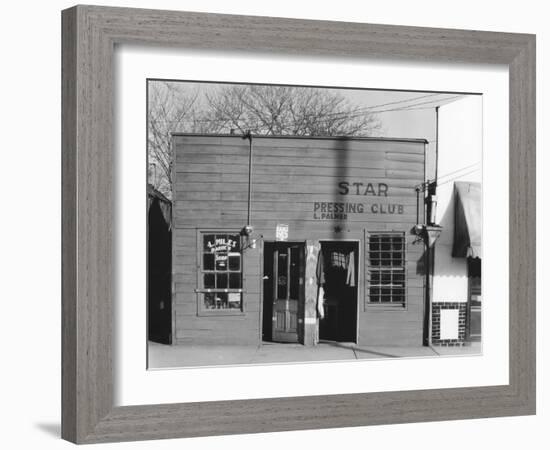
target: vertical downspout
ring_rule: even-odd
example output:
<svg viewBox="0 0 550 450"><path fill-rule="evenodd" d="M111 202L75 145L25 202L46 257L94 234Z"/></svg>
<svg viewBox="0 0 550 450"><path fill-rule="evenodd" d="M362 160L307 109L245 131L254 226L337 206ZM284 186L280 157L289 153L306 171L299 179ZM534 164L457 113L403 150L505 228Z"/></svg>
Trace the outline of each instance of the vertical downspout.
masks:
<svg viewBox="0 0 550 450"><path fill-rule="evenodd" d="M438 178L438 170L439 148L439 106L436 106L435 111L436 130L435 143L435 178L434 176L435 185L437 188Z"/></svg>
<svg viewBox="0 0 550 450"><path fill-rule="evenodd" d="M416 195L416 222L415 222L417 225L420 224L419 219L419 200L421 189L422 188L417 186L415 189Z"/></svg>
<svg viewBox="0 0 550 450"><path fill-rule="evenodd" d="M243 139L249 139L249 148L248 171L248 196L247 217L247 221L246 225L251 226L251 193L252 185L251 187L252 175L252 153L253 149L252 142L252 136L250 130L249 130L243 135Z"/></svg>

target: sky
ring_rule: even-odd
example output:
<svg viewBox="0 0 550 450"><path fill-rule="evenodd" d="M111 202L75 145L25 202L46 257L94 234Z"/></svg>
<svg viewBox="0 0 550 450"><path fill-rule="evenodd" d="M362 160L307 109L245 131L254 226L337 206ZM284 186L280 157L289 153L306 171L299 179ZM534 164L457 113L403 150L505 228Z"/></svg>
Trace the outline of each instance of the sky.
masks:
<svg viewBox="0 0 550 450"><path fill-rule="evenodd" d="M435 138L435 107L460 99L469 94L404 91L372 90L366 89L334 89L357 106L363 108L369 108L370 112L374 112L382 125L376 136L396 138L421 138L432 142ZM207 83L180 81L172 81L171 84L185 90L199 90L199 103L206 93L221 85L216 83ZM153 84L157 81L149 81Z"/></svg>
<svg viewBox="0 0 550 450"><path fill-rule="evenodd" d="M357 107L364 108L375 114L381 126L372 136L378 137L415 139L424 139L428 141L428 155L436 154L431 147L435 146L436 136L436 107L451 103L475 94L469 94L433 92L362 89L326 88L336 91ZM197 100L200 104L205 102L205 94L214 90L225 84L220 83L188 81L169 81L171 85L177 87L180 92L188 90L193 93L197 89L199 93ZM435 160L428 160L427 169L429 174L435 164ZM158 83L158 81L150 79L149 83Z"/></svg>

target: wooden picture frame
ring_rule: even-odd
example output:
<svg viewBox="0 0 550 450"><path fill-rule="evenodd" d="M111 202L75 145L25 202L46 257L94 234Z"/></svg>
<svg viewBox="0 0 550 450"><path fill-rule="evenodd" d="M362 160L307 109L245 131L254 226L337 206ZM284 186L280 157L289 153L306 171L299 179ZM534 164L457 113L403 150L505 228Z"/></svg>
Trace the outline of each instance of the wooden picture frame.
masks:
<svg viewBox="0 0 550 450"><path fill-rule="evenodd" d="M62 12L62 236L62 438L77 443L88 443L278 431L535 414L535 35L257 17L87 6L76 6ZM112 318L114 293L113 228L113 168L113 51L116 43L146 44L199 49L254 51L269 54L299 54L330 57L378 57L421 61L505 64L509 69L510 216L509 343L509 385L316 396L113 407Z"/></svg>

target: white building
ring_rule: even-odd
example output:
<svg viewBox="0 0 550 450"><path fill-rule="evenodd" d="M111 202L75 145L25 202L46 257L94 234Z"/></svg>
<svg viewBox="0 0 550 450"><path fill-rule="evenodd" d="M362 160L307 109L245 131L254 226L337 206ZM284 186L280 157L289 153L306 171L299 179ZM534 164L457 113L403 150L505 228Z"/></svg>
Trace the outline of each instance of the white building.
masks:
<svg viewBox="0 0 550 450"><path fill-rule="evenodd" d="M482 218L481 203L482 157L482 96L472 95L439 107L438 122L437 180L437 206L434 222L442 227L442 231L433 248L433 276L431 302L431 327L430 340L432 344L451 345L481 339L481 260L482 256L481 241Z"/></svg>

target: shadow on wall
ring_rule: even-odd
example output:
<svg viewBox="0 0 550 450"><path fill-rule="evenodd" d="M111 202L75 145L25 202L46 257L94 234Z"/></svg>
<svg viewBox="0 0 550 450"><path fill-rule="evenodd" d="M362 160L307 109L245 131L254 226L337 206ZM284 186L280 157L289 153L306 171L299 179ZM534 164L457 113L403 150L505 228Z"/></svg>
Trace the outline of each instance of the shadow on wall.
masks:
<svg viewBox="0 0 550 450"><path fill-rule="evenodd" d="M337 179L337 182L347 179L348 175L349 145L349 137L342 137L337 140L336 147L337 150L336 167L335 175ZM342 215L338 220L334 221L334 226L332 230L332 239L341 239L347 230L347 224ZM341 200L336 189L335 188L333 196L333 202L336 203Z"/></svg>

